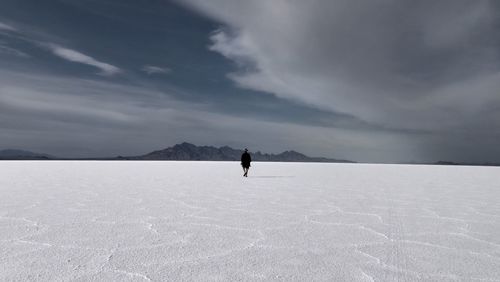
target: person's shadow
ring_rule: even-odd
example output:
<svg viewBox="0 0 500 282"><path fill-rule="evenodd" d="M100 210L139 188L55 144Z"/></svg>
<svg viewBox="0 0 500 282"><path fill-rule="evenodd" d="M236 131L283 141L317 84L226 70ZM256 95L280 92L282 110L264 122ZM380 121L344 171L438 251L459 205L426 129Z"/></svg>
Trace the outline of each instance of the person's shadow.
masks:
<svg viewBox="0 0 500 282"><path fill-rule="evenodd" d="M292 178L295 176L249 176L252 178Z"/></svg>

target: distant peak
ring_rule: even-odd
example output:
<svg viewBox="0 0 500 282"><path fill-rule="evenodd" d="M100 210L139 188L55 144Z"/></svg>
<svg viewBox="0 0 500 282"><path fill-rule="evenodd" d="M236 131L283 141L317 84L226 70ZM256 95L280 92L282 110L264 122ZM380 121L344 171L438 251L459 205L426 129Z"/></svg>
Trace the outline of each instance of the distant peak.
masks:
<svg viewBox="0 0 500 282"><path fill-rule="evenodd" d="M296 155L305 156L305 155L296 151L292 150L288 150L283 152L280 154L285 155Z"/></svg>
<svg viewBox="0 0 500 282"><path fill-rule="evenodd" d="M191 143L186 142L182 142L182 143L174 145L173 148L196 148L197 146Z"/></svg>
<svg viewBox="0 0 500 282"><path fill-rule="evenodd" d="M191 143L185 142L183 142L179 144L176 144L176 146L197 146Z"/></svg>

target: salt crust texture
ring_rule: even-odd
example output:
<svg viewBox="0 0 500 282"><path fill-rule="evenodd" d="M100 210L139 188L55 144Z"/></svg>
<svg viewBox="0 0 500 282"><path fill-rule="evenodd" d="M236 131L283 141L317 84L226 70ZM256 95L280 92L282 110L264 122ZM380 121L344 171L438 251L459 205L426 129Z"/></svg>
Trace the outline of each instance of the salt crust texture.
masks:
<svg viewBox="0 0 500 282"><path fill-rule="evenodd" d="M242 177L243 170L235 162L41 161L0 161L0 281L500 281L500 168L402 165L284 163L253 163L248 179Z"/></svg>

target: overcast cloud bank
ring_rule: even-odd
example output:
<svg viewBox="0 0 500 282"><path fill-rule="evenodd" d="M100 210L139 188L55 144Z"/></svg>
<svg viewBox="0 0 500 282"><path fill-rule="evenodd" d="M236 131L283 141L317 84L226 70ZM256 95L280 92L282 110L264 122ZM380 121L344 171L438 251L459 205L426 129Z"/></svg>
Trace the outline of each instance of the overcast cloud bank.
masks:
<svg viewBox="0 0 500 282"><path fill-rule="evenodd" d="M237 86L264 92L331 111L345 113L365 121L389 128L416 130L433 135L445 142L452 142L456 138L475 139L468 150L479 149L489 139L499 137L500 105L499 36L491 36L499 31L499 5L493 1L394 1L382 0L359 3L351 1L272 1L188 0L190 7L221 22L223 26L210 35L212 45L208 48L232 60L240 67L239 71L227 74Z"/></svg>

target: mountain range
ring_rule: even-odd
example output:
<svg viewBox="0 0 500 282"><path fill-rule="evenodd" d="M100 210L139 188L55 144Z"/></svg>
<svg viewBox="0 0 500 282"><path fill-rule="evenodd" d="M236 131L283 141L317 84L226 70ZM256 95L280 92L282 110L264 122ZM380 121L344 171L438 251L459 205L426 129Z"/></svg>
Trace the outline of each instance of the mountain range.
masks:
<svg viewBox="0 0 500 282"><path fill-rule="evenodd" d="M163 160L186 161L239 161L243 150L241 149L235 149L228 146L219 147L209 146L198 146L185 142L164 149L137 156L123 156L99 158L64 158L42 153L36 153L31 151L10 149L0 150L0 160ZM355 163L354 161L319 157L310 157L298 152L292 150L276 154L263 153L259 151L255 152L251 152L252 160L266 162L309 162L332 163ZM444 165L490 166L500 166L500 163L461 163L446 161L440 161L432 163L426 163L408 162L405 164Z"/></svg>
<svg viewBox="0 0 500 282"><path fill-rule="evenodd" d="M198 146L185 142L165 149L155 151L139 156L122 156L106 158L78 158L81 160L165 160L188 161L239 161L243 150L241 149L234 149L228 146L219 147L207 146ZM295 151L287 151L277 154L271 154L258 152L251 152L253 162L254 161L283 162L318 162L341 163L353 163L353 161L318 157L310 157ZM61 158L49 155L20 150L2 150L0 153L0 160L64 160L69 158Z"/></svg>

